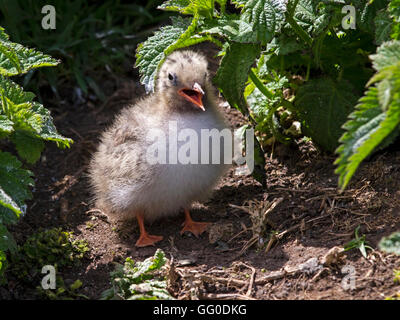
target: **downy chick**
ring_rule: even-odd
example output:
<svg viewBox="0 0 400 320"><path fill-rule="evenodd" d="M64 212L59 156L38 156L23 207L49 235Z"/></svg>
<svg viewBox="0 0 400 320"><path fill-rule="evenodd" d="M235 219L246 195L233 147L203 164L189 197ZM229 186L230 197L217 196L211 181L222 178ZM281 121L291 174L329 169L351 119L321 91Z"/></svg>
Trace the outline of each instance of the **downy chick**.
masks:
<svg viewBox="0 0 400 320"><path fill-rule="evenodd" d="M192 51L185 50L172 53L163 64L158 73L155 93L144 98L135 104L122 110L108 130L103 133L100 144L90 163L89 175L96 199L96 205L114 220L122 220L136 216L140 229L140 236L136 243L139 247L151 245L162 240L162 236L149 235L145 230L144 221L153 221L164 216L177 214L183 207L185 214L185 222L181 233L189 231L197 236L206 230L208 223L194 222L191 218L189 211L191 204L196 201L205 201L209 196L213 187L228 167L221 156L218 164L205 164L201 160L201 153L207 150L201 150L201 129L228 130L223 117L217 109L217 99L210 81L207 69L207 62L204 56ZM174 146L173 141L185 133L185 129L195 130L198 139L190 140L191 151L198 149L197 161L190 163L180 161L180 148L186 141L180 141ZM165 139L159 138L160 149L154 148L157 134ZM224 145L221 138L221 143L217 152L222 152ZM149 154L158 160L167 161L149 161ZM207 151L210 159L212 151L210 147Z"/></svg>

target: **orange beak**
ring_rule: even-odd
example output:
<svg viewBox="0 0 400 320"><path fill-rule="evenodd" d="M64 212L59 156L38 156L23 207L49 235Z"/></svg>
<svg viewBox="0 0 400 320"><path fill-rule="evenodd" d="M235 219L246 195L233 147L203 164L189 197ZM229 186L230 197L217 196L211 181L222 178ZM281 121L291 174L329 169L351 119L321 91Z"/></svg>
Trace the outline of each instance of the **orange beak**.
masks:
<svg viewBox="0 0 400 320"><path fill-rule="evenodd" d="M178 94L182 96L186 99L194 104L202 110L205 111L202 101L202 98L204 94L204 92L201 87L197 82L195 82L192 88L185 88L178 90Z"/></svg>

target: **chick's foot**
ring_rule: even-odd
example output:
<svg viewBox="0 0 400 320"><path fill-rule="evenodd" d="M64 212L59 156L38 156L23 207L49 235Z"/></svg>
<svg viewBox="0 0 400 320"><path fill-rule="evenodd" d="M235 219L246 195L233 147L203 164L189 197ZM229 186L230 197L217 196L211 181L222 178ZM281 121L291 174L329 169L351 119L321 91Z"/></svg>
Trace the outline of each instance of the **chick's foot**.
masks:
<svg viewBox="0 0 400 320"><path fill-rule="evenodd" d="M185 209L185 220L183 224L183 228L180 233L182 234L187 231L191 232L193 234L197 237L207 230L210 224L211 223L205 222L196 222L192 220L189 210Z"/></svg>
<svg viewBox="0 0 400 320"><path fill-rule="evenodd" d="M143 247L153 245L157 242L162 240L164 238L161 236L151 235L146 233L144 234L142 233L136 243L135 246L139 247Z"/></svg>

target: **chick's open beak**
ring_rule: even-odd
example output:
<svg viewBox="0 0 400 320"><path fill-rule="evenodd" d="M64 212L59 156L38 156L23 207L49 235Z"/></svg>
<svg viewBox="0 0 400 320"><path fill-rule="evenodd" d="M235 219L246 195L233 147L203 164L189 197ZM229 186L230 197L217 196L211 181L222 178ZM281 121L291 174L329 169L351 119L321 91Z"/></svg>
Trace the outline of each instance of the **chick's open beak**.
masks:
<svg viewBox="0 0 400 320"><path fill-rule="evenodd" d="M191 102L204 111L205 111L202 101L202 98L204 94L204 92L200 85L196 82L195 82L192 87L193 88L185 88L178 90L178 94L182 96L186 99Z"/></svg>

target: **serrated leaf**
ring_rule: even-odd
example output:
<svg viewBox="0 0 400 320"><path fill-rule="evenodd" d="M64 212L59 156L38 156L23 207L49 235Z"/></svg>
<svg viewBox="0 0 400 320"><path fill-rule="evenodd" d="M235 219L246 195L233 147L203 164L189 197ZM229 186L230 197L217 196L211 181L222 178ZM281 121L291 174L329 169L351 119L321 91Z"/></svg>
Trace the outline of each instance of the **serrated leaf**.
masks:
<svg viewBox="0 0 400 320"><path fill-rule="evenodd" d="M377 50L377 53L370 56L373 62L373 67L378 71L386 67L392 66L396 64L400 61L400 41L393 41L395 40L383 43Z"/></svg>
<svg viewBox="0 0 400 320"><path fill-rule="evenodd" d="M132 279L138 279L139 282L145 274L154 270L158 270L159 269L166 263L165 254L159 249L157 249L157 250L153 257L148 258L142 262L138 262L136 266L135 271L131 276Z"/></svg>
<svg viewBox="0 0 400 320"><path fill-rule="evenodd" d="M389 79L383 79L382 81L378 83L377 87L378 91L378 95L379 105L380 105L382 110L386 111L388 107L391 102L392 96L392 90L393 90L391 82Z"/></svg>
<svg viewBox="0 0 400 320"><path fill-rule="evenodd" d="M22 212L21 207L27 199L31 199L31 194L29 190L29 187L33 186L32 173L29 171L21 168L22 164L18 159L9 153L5 152L0 152L0 183L1 195L0 202L4 207L13 211L18 217ZM5 211L0 212L0 221L4 219Z"/></svg>
<svg viewBox="0 0 400 320"><path fill-rule="evenodd" d="M0 38L0 75L11 76L27 73L30 70L36 68L48 66L55 66L60 62L57 60L52 58L48 55L36 50L25 47L20 44L12 42L6 37L4 35L5 33L3 27L0 32L3 34Z"/></svg>
<svg viewBox="0 0 400 320"><path fill-rule="evenodd" d="M4 41L8 41L9 39L9 35L6 33L4 28L0 26L0 40Z"/></svg>
<svg viewBox="0 0 400 320"><path fill-rule="evenodd" d="M0 87L2 91L2 94L9 98L13 103L18 104L24 103L27 102L31 102L35 96L36 95L31 92L25 92L22 87L17 84L9 79L5 77L0 75Z"/></svg>
<svg viewBox="0 0 400 320"><path fill-rule="evenodd" d="M222 58L220 66L214 79L214 81L230 105L236 108L244 114L248 114L248 112L244 98L244 93L245 85L248 79L248 74L253 63L260 53L260 46L251 44L231 43L228 48L223 58Z"/></svg>
<svg viewBox="0 0 400 320"><path fill-rule="evenodd" d="M16 213L20 213L21 211L21 209L19 207L7 193L0 187L0 205L1 205L15 212Z"/></svg>
<svg viewBox="0 0 400 320"><path fill-rule="evenodd" d="M276 55L286 55L300 50L305 49L305 47L304 43L300 42L296 37L286 35L285 33L281 33L281 34L274 37L270 43L268 43L267 48L268 51L273 50Z"/></svg>
<svg viewBox="0 0 400 320"><path fill-rule="evenodd" d="M271 40L275 34L280 31L280 29L285 20L286 5L286 1L282 0L248 0L244 5L241 16L241 20L251 25L253 31L256 35L257 39L263 44L265 44Z"/></svg>
<svg viewBox="0 0 400 320"><path fill-rule="evenodd" d="M392 0L389 5L389 8L390 16L393 20L393 24L391 37L396 40L400 40L400 0Z"/></svg>
<svg viewBox="0 0 400 320"><path fill-rule="evenodd" d="M157 8L169 11L174 11L178 12L182 14L197 15L208 17L212 16L214 1L210 0L167 0L161 5Z"/></svg>
<svg viewBox="0 0 400 320"><path fill-rule="evenodd" d="M53 119L49 110L43 107L41 104L34 102L32 107L32 111L41 118L41 127L39 131L36 136L48 141L52 141L56 142L57 146L60 148L69 148L73 141L72 139L63 136L59 134L53 122Z"/></svg>
<svg viewBox="0 0 400 320"><path fill-rule="evenodd" d="M2 133L6 133L8 134L12 132L13 130L13 122L8 119L5 115L0 115L0 134Z"/></svg>
<svg viewBox="0 0 400 320"><path fill-rule="evenodd" d="M385 43L379 47L376 54L371 56L374 68L379 71L370 80L368 85L376 83L376 87L371 87L360 101L356 108L355 112L349 116L349 120L344 127L347 131L340 140L342 144L337 150L339 157L335 162L338 166L335 172L339 174L339 185L343 190L346 186L362 161L376 150L388 145L397 137L400 132L400 54L398 50L400 47L400 41L391 41Z"/></svg>
<svg viewBox="0 0 400 320"><path fill-rule="evenodd" d="M384 10L381 10L377 15L374 20L375 28L375 40L376 44L380 45L384 42L390 40L390 36L392 31L392 20L388 11Z"/></svg>
<svg viewBox="0 0 400 320"><path fill-rule="evenodd" d="M254 88L246 97L246 100L252 113L255 115L257 123L259 123L263 121L267 116L269 112L268 103L270 102L267 98L258 88ZM251 85L255 86L253 84L249 84L249 86Z"/></svg>
<svg viewBox="0 0 400 320"><path fill-rule="evenodd" d="M163 271L161 269L166 262L165 253L160 249L157 250L153 257L150 257L141 262L134 262L130 257L126 258L124 266L118 265L117 264L116 271L112 272L111 275L113 286L112 288L104 291L101 296L101 299L116 299L139 300L172 299L174 298L166 291L167 284L163 276L160 277Z"/></svg>
<svg viewBox="0 0 400 320"><path fill-rule="evenodd" d="M390 13L392 17L394 17L398 22L400 19L400 0L391 0L389 6Z"/></svg>
<svg viewBox="0 0 400 320"><path fill-rule="evenodd" d="M345 188L361 162L375 150L379 145L400 123L400 100L398 96L398 102L392 102L385 114L379 104L378 91L376 87L371 87L366 93L366 95L360 99L360 103L356 106L356 110L349 116L349 120L344 126L346 132L340 139L341 145L337 150L339 156L335 163L338 167L335 172L339 174L339 186L343 189Z"/></svg>
<svg viewBox="0 0 400 320"><path fill-rule="evenodd" d="M388 236L381 239L379 243L379 249L383 251L389 253L393 253L397 255L400 255L400 232L395 232Z"/></svg>
<svg viewBox="0 0 400 320"><path fill-rule="evenodd" d="M183 10L190 5L191 0L166 0L168 1L163 1L165 2L156 8L164 10L169 11L174 11L182 13Z"/></svg>
<svg viewBox="0 0 400 320"><path fill-rule="evenodd" d="M163 27L152 36L138 46L136 56L136 67L138 67L141 75L140 82L144 84L147 92L153 91L155 86L155 80L157 72L159 69L166 56L165 51L170 47L177 43L180 38L182 41L181 46L187 46L192 43L188 40L192 34L188 35L185 39L181 38L185 33L193 21L190 19L184 19L180 17L176 18L172 18L172 25L170 25ZM183 43L187 39L187 43Z"/></svg>
<svg viewBox="0 0 400 320"><path fill-rule="evenodd" d="M46 109L39 103L32 101L35 96L32 92L24 92L22 87L21 87L12 81L0 75L0 86L2 112L0 109L0 114L4 113L1 117L8 119L8 124L10 126L12 122L13 130L8 132L17 131L23 131L34 137L56 142L60 148L69 147L73 140L64 137L59 134L54 126L50 111ZM30 159L38 158L37 153ZM39 148L40 141L34 144Z"/></svg>
<svg viewBox="0 0 400 320"><path fill-rule="evenodd" d="M17 245L12 235L11 234L4 225L0 224L0 260L2 260L1 253L2 252L4 252L8 250L14 253L17 251ZM1 266L0 268L0 276L1 274ZM4 255L4 259L5 261L5 257Z"/></svg>
<svg viewBox="0 0 400 320"><path fill-rule="evenodd" d="M33 136L28 132L20 131L16 131L11 137L11 141L15 144L18 154L21 158L32 164L36 162L40 157L41 153L44 148L44 143L37 137Z"/></svg>
<svg viewBox="0 0 400 320"><path fill-rule="evenodd" d="M325 150L333 152L338 145L338 141L343 132L342 126L346 120L358 98L353 93L352 85L346 81L336 82L329 78L321 78L312 80L301 86L298 91L294 103L299 113L299 117L304 123L304 133Z"/></svg>
<svg viewBox="0 0 400 320"><path fill-rule="evenodd" d="M249 43L257 43L258 41L256 32L254 33L251 25L245 21L241 20L235 15L227 16L229 15L225 15L218 19L209 19L204 21L199 28L199 33L206 34L210 34L217 35L223 37L232 42Z"/></svg>
<svg viewBox="0 0 400 320"><path fill-rule="evenodd" d="M20 62L17 56L17 55L12 48L8 45L7 46L8 41L0 40L0 54L2 54L4 58L8 59L11 65L12 65L16 68L18 72L22 71ZM0 69L0 74L8 72L6 71L8 70L4 70L1 66Z"/></svg>
<svg viewBox="0 0 400 320"><path fill-rule="evenodd" d="M335 6L340 5L333 2L324 6L321 6L321 0L300 0L297 4L294 14L294 18L301 28L311 35L316 37L322 33L328 28L332 20L337 21L339 14L335 14Z"/></svg>
<svg viewBox="0 0 400 320"><path fill-rule="evenodd" d="M356 8L356 14L357 28L374 36L375 34L375 27L374 20L379 10L387 8L389 0L376 0L372 1L358 0L353 0L352 3Z"/></svg>

